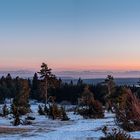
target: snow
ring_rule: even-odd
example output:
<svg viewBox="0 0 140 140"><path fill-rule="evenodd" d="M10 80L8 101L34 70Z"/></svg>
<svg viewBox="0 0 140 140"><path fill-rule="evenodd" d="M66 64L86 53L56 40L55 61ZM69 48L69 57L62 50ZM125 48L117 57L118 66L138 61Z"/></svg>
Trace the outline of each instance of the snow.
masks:
<svg viewBox="0 0 140 140"><path fill-rule="evenodd" d="M130 135L134 138L138 140L139 138L140 140L140 131L135 131L137 132L131 132Z"/></svg>
<svg viewBox="0 0 140 140"><path fill-rule="evenodd" d="M13 120L9 120L9 116L8 118L4 118L0 117L0 128L14 128L19 129L19 131L13 133L9 133L4 133L0 134L0 140L94 140L99 140L100 137L104 136L102 129L103 126L108 126L109 129L116 127L117 128L114 121L114 114L105 112L105 118L101 119L85 119L81 116L80 115L76 115L72 112L67 112L70 119L70 121L62 122L64 121L56 120L51 120L45 116L41 116L37 114L38 106L37 102L34 106L32 103L31 107L33 112L31 114L27 114L33 116L37 119L35 120L34 120L32 125L28 126L23 126L21 125L17 127L12 126L11 121ZM140 138L140 132L132 132L130 133L133 138ZM26 131L20 131L20 129L24 129ZM22 117L25 118L26 116Z"/></svg>

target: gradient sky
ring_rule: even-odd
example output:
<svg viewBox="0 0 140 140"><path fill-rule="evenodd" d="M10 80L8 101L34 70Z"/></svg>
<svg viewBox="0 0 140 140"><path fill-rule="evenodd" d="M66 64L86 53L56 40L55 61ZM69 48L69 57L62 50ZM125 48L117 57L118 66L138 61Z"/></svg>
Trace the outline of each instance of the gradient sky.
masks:
<svg viewBox="0 0 140 140"><path fill-rule="evenodd" d="M45 61L51 67L56 70L89 70L93 69L108 70L140 70L140 0L0 0L0 69L39 69L40 64Z"/></svg>

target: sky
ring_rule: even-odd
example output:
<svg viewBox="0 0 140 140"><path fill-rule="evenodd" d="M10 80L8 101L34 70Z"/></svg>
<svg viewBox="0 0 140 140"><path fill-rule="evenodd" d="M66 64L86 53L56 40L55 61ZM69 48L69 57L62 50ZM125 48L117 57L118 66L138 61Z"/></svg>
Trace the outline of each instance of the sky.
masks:
<svg viewBox="0 0 140 140"><path fill-rule="evenodd" d="M31 70L38 70L42 62L46 63L52 68L57 71L62 70L140 70L140 0L0 0L0 70L26 69Z"/></svg>

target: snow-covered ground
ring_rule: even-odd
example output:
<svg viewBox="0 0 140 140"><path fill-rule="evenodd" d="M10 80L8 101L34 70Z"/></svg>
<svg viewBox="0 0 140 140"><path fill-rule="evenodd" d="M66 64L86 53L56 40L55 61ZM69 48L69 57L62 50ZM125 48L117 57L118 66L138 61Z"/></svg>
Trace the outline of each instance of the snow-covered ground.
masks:
<svg viewBox="0 0 140 140"><path fill-rule="evenodd" d="M107 125L109 129L114 128L112 127L117 127L114 122L114 114L109 113L105 113L105 118L103 119L84 119L80 116L78 115L74 115L74 113L72 112L68 112L68 117L69 115L70 121L69 121L64 122L59 120L54 120L54 121L47 118L48 117L38 115L37 110L38 110L38 106L37 104L31 106L33 112L34 113L30 114L36 118L36 120L34 120L32 125L28 126L21 126L15 127L9 122L13 121L8 119L10 118L1 118L0 116L0 129L4 129L5 131L0 133L0 140L97 140L104 135L102 131L102 127ZM133 138L140 139L140 132L133 132L131 133L130 133Z"/></svg>

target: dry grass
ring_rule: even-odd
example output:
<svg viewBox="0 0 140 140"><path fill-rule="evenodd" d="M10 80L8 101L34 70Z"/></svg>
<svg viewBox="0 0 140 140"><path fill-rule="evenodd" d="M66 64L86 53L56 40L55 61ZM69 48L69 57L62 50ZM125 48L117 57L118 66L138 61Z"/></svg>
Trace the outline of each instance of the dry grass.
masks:
<svg viewBox="0 0 140 140"><path fill-rule="evenodd" d="M8 127L5 127L1 126L0 129L0 134L17 134L27 132L31 131L29 130L31 129L23 128L14 128L10 127L12 128Z"/></svg>

